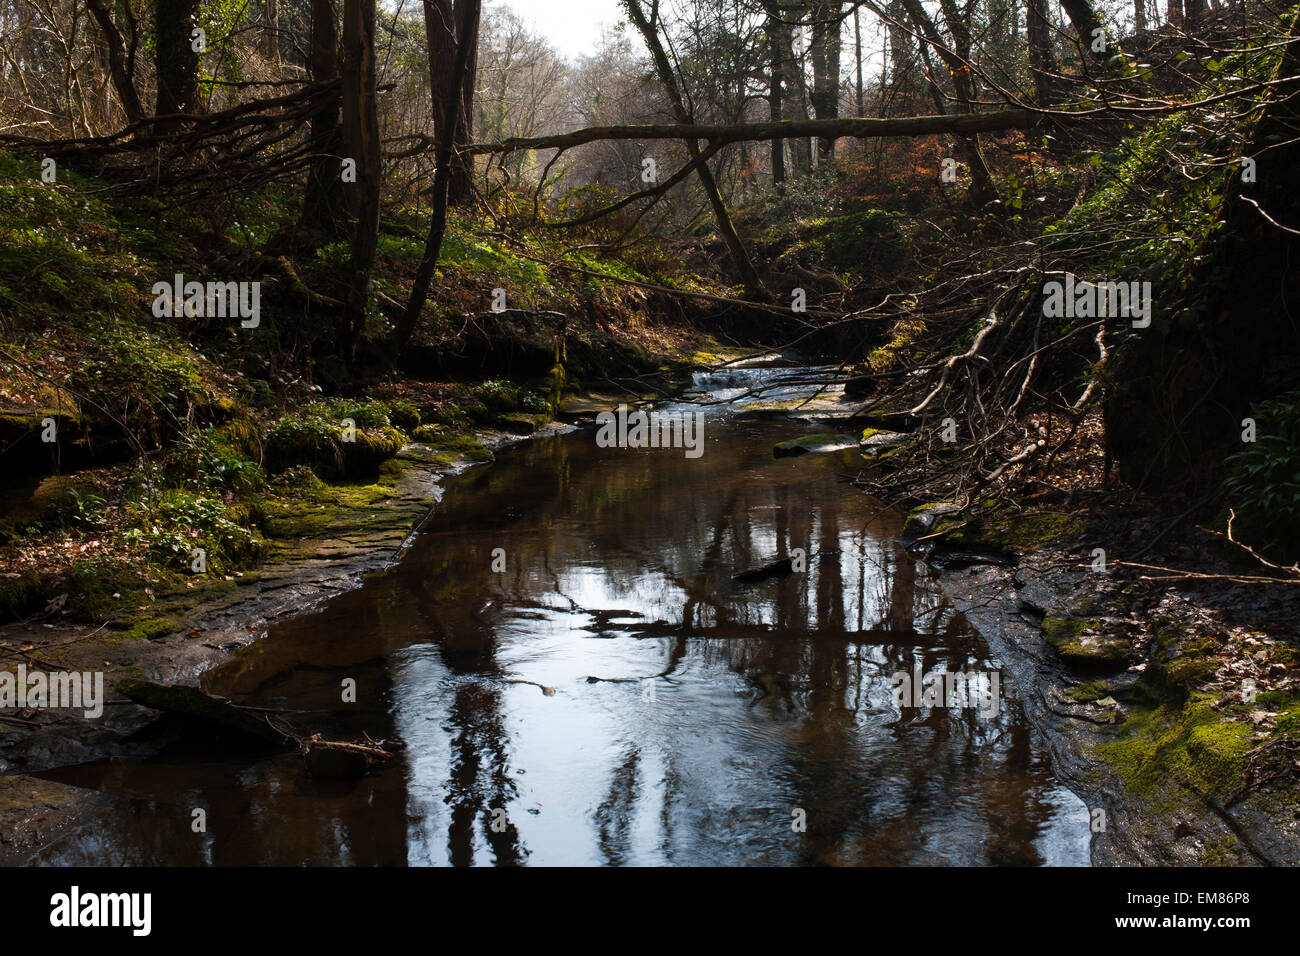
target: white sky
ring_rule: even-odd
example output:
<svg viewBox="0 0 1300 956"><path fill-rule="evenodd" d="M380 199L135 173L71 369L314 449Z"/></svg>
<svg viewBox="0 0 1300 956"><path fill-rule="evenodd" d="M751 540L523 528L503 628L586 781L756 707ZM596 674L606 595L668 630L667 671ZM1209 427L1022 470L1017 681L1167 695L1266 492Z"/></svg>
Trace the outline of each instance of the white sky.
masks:
<svg viewBox="0 0 1300 956"><path fill-rule="evenodd" d="M572 59L579 55L594 53L602 24L613 25L621 19L621 7L618 0L496 0L501 4L511 8L540 33L566 58Z"/></svg>

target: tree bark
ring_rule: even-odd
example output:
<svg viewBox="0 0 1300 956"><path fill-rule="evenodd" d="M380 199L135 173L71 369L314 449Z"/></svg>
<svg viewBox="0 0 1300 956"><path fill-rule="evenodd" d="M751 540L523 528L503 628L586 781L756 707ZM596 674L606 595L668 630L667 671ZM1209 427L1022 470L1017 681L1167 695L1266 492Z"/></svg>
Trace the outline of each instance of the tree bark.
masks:
<svg viewBox="0 0 1300 956"><path fill-rule="evenodd" d="M565 149L605 140L705 140L715 143L807 138L818 136L862 138L943 134L962 135L1032 128L1049 124L1095 124L1098 117L1084 114L1055 113L1048 119L1035 111L1014 109L985 113L945 114L889 118L849 118L740 124L661 124L588 127L566 133L534 137L514 137L495 143L481 143L468 146L467 151L476 155L500 154L521 150ZM399 159L424 151L424 145L390 155Z"/></svg>
<svg viewBox="0 0 1300 956"><path fill-rule="evenodd" d="M375 41L375 0L343 0L343 57L341 66L342 128L345 157L356 161L356 181L350 188L350 205L355 221L343 314L338 338L342 357L351 363L364 325L370 275L377 245L379 217L379 197L382 162L377 113Z"/></svg>
<svg viewBox="0 0 1300 956"><path fill-rule="evenodd" d="M813 105L815 117L819 119L836 119L839 114L839 89L841 50L841 0L816 0L811 9L813 19L811 50L813 65ZM829 160L833 154L834 140L822 137L818 141L818 160L820 164Z"/></svg>
<svg viewBox="0 0 1300 956"><path fill-rule="evenodd" d="M341 141L339 93L336 89L323 98L320 105L311 117L309 138L313 158L308 172L302 219L304 228L334 240L341 238L346 217L342 192L340 160ZM333 0L311 0L312 19L311 24L310 66L312 79L318 83L333 81L339 77L337 11Z"/></svg>
<svg viewBox="0 0 1300 956"><path fill-rule="evenodd" d="M468 6L466 22L472 26L471 30L457 46L450 79L446 87L447 98L443 107L444 124L438 131L432 210L424 254L418 266L408 301L394 334L394 353L399 357L405 353L427 298L433 274L438 262L446 228L453 157L456 147L456 129L464 100L461 94L463 79L469 70L472 49L477 46L477 33L482 0L460 0Z"/></svg>
<svg viewBox="0 0 1300 956"><path fill-rule="evenodd" d="M138 123L144 116L143 108L137 91L134 86L134 49L129 54L122 36L102 0L87 0L90 12L102 32L111 80L125 114L128 124Z"/></svg>
<svg viewBox="0 0 1300 956"><path fill-rule="evenodd" d="M1048 20L1045 0L1026 0L1026 19L1030 69L1035 85L1035 101L1038 106L1050 106L1054 99L1054 77L1058 72L1051 36L1051 26Z"/></svg>
<svg viewBox="0 0 1300 956"><path fill-rule="evenodd" d="M196 113L200 110L198 86L199 55L193 47L192 34L200 0L157 0L156 13L156 49L157 93L155 116Z"/></svg>
<svg viewBox="0 0 1300 956"><path fill-rule="evenodd" d="M262 48L263 54L270 62L279 67L280 62L279 47L279 0L265 0L263 28Z"/></svg>
<svg viewBox="0 0 1300 956"><path fill-rule="evenodd" d="M435 136L440 137L441 131L449 122L448 106L453 87L460 90L455 147L450 160L452 164L449 197L452 205L461 205L469 200L471 193L471 171L466 158L459 150L472 140L473 122L473 102L476 74L478 22L482 6L461 0L453 5L452 0L427 0L424 5L424 22L429 54L430 87ZM457 78L454 72L459 50L465 37L473 37L467 49L467 65L464 75Z"/></svg>
<svg viewBox="0 0 1300 956"><path fill-rule="evenodd" d="M780 21L780 12L775 3L768 3L766 7L768 16L764 27L768 42L769 76L769 120L779 122L782 117L782 90L785 56L782 50L788 50L788 32ZM781 140L772 140L771 145L771 163L773 184L779 187L785 183L785 143Z"/></svg>

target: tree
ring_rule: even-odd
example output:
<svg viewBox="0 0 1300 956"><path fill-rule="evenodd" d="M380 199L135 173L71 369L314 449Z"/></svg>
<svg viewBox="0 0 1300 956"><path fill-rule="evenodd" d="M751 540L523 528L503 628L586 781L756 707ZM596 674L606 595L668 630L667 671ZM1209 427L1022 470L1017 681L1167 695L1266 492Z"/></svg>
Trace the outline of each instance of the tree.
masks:
<svg viewBox="0 0 1300 956"><path fill-rule="evenodd" d="M812 101L815 117L819 119L833 119L839 117L842 7L841 0L813 0L810 6L812 36L810 48L813 70L813 90ZM823 138L818 141L818 162L826 162L832 156L834 140Z"/></svg>
<svg viewBox="0 0 1300 956"><path fill-rule="evenodd" d="M747 296L761 300L768 298L736 229L707 162L702 159L698 141L689 139L685 143L691 160L696 163L696 173L709 201L721 237L739 274ZM684 100L675 75L657 31L657 26L648 20L639 0L622 0L633 24L646 42L662 86L667 94L679 123L694 124L694 117Z"/></svg>
<svg viewBox="0 0 1300 956"><path fill-rule="evenodd" d="M1028 51L1031 74L1035 85L1035 101L1040 106L1050 106L1054 98L1054 76L1058 71L1051 39L1051 25L1048 19L1044 0L1026 0L1026 16Z"/></svg>
<svg viewBox="0 0 1300 956"><path fill-rule="evenodd" d="M106 58L113 86L129 123L138 123L143 117L144 111L134 83L135 67L135 23L128 5L124 5L124 15L130 25L131 46L127 46L110 13L104 0L87 0L91 14L103 35Z"/></svg>
<svg viewBox="0 0 1300 956"><path fill-rule="evenodd" d="M450 78L444 89L446 100L443 106L444 125L437 131L436 167L433 190L433 204L424 253L416 271L410 296L395 331L394 344L396 355L401 356L408 346L426 300L445 234L450 196L453 155L456 149L457 129L464 100L462 93L464 80L470 72L471 52L477 45L482 0L461 0L465 11L459 22L463 25Z"/></svg>
<svg viewBox="0 0 1300 956"><path fill-rule="evenodd" d="M198 86L199 55L193 35L200 0L156 0L156 47L157 93L155 115L166 116L199 112L201 107Z"/></svg>
<svg viewBox="0 0 1300 956"><path fill-rule="evenodd" d="M473 108L476 74L477 40L481 3L459 0L453 5L452 0L427 0L424 4L424 18L429 57L430 89L435 135L440 136L443 128L452 125L448 108L454 89L459 90L459 102L455 110L460 119L455 125L456 147L451 156L450 202L455 206L467 202L471 193L471 179L470 170L458 149L471 142L473 135ZM465 73L458 79L453 72L461 46L465 46L467 66Z"/></svg>
<svg viewBox="0 0 1300 956"><path fill-rule="evenodd" d="M370 274L373 264L378 238L381 159L377 109L375 37L375 0L344 0L341 70L342 138L345 158L355 163L356 182L350 192L350 208L355 220L343 313L338 339L343 357L350 362L364 326Z"/></svg>
<svg viewBox="0 0 1300 956"><path fill-rule="evenodd" d="M336 88L328 88L311 116L309 138L311 154L304 199L302 224L310 232L323 234L328 239L342 238L345 219L340 166L341 135L340 120L340 97ZM333 0L311 0L310 72L313 82L323 85L335 83L339 76L337 11Z"/></svg>

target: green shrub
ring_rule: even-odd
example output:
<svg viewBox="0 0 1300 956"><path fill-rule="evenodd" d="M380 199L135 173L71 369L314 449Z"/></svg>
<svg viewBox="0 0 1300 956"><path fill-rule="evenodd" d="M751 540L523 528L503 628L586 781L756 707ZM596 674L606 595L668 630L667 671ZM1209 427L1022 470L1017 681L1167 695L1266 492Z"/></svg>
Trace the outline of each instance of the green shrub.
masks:
<svg viewBox="0 0 1300 956"><path fill-rule="evenodd" d="M1300 390L1251 407L1251 416L1256 424L1256 440L1227 460L1231 470L1224 484L1228 506L1234 509L1243 522L1244 540L1284 553L1287 559L1300 556L1300 481Z"/></svg>

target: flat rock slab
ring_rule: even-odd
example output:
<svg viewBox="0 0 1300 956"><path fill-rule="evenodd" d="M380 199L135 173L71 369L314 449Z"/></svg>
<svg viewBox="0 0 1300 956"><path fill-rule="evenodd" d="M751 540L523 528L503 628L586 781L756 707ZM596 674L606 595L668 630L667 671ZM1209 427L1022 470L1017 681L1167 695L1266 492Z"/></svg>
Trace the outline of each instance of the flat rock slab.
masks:
<svg viewBox="0 0 1300 956"><path fill-rule="evenodd" d="M159 684L146 680L129 679L118 682L118 691L137 704L172 714L276 744L282 744L285 738L262 720L224 700L207 694L193 687Z"/></svg>
<svg viewBox="0 0 1300 956"><path fill-rule="evenodd" d="M821 453L837 451L858 446L858 440L852 436L841 434L814 434L782 442L775 445L773 449L773 457L777 458L797 456L812 453Z"/></svg>

